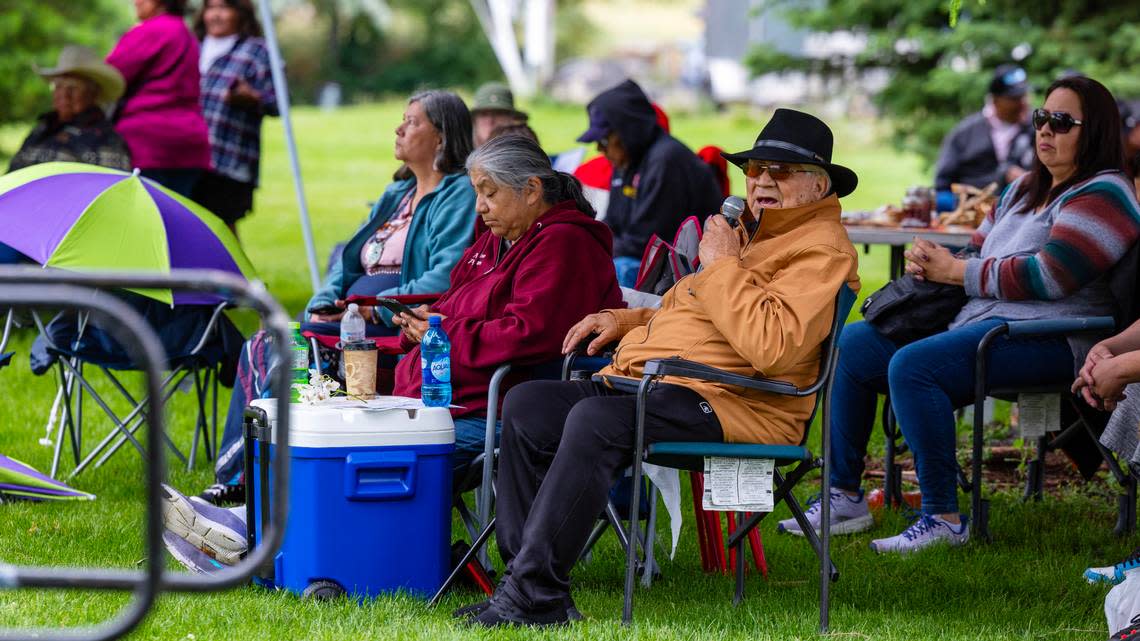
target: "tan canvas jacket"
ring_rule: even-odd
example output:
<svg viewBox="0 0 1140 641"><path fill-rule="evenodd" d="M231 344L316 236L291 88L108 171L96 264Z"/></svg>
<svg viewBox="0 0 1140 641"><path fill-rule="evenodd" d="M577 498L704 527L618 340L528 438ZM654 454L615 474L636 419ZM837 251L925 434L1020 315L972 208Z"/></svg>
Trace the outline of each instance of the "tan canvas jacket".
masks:
<svg viewBox="0 0 1140 641"><path fill-rule="evenodd" d="M833 320L835 296L843 282L858 291L857 255L841 223L838 197L832 196L800 208L763 210L760 227L749 241L740 230L745 245L739 260L724 258L679 281L664 296L660 310L640 309L606 310L615 316L624 336L603 375L641 377L644 364L650 359L677 356L743 375L784 380L800 386L809 384L818 373L821 346ZM798 444L814 404L814 397L796 398L696 380L665 378L694 390L711 404L721 424L726 442L751 442L773 444Z"/></svg>

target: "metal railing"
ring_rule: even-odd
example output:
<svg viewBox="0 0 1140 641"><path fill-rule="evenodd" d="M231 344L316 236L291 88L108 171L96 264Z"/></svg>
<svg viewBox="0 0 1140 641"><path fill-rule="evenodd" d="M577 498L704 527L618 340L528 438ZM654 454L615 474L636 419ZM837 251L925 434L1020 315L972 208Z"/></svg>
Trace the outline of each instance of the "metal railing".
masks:
<svg viewBox="0 0 1140 641"><path fill-rule="evenodd" d="M287 347L291 340L287 315L259 282L251 283L227 273L204 270L174 270L169 275L120 272L79 273L21 267L0 269L0 306L88 310L123 347L144 375L151 401L147 408L146 488L145 557L142 570L7 565L0 560L0 589L32 588L114 590L133 590L133 598L117 617L97 626L70 628L0 628L0 641L64 639L68 640L101 641L122 637L143 622L161 591L204 592L223 590L247 584L259 566L272 560L283 539L288 507L290 370L286 367L273 368L270 385L277 402L277 447L282 448L274 458L271 517L261 542L238 564L207 576L164 572L165 560L162 542L161 487L166 471L165 451L161 444L164 431L163 398L159 387L167 358L153 330L135 310L102 289L166 289L214 293L257 312L272 339L271 343L282 363L288 361Z"/></svg>

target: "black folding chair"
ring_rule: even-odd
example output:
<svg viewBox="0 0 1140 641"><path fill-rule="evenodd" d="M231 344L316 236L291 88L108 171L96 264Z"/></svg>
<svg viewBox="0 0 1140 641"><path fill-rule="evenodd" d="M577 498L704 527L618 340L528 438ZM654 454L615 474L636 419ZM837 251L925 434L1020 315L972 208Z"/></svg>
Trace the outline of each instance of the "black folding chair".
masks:
<svg viewBox="0 0 1140 641"><path fill-rule="evenodd" d="M134 435L142 425L148 394L136 399L116 373L123 366L103 364L77 347L88 327L88 316L81 312L77 318L77 334L73 345L59 345L52 338L47 325L36 312L33 319L50 353L54 356L59 377L56 406L60 409L58 426L55 430L55 449L50 475L57 476L64 442L70 443L75 466L69 477L77 476L93 463L99 468L124 445L130 443L142 455L143 447ZM222 312L230 303L222 302L209 308L209 318L196 343L186 354L168 362L169 370L162 382L163 402L167 402L186 381L192 382L197 404L195 431L188 458L164 432L163 440L174 455L190 469L195 465L200 439L203 444L207 460L213 460L217 434L217 414L220 361L209 357L210 351L217 351L228 321ZM84 396L89 397L106 415L114 427L84 458L82 454ZM98 392L87 372L93 369L98 370L130 408L125 414L119 414L111 407L110 400Z"/></svg>
<svg viewBox="0 0 1140 641"><path fill-rule="evenodd" d="M796 465L786 476L777 469L775 475L774 502L784 501L801 527L820 560L820 630L827 631L829 612L829 583L838 579L838 572L830 557L829 496L830 418L830 386L838 353L838 338L857 295L845 284L836 297L835 314L828 337L821 346L820 370L814 383L802 388L787 382L739 375L675 357L647 361L641 381L611 377L607 379L612 386L637 395L637 414L633 471L633 487L630 506L631 522L637 523L639 506L638 495L643 461L681 469L702 470L705 457L724 457L746 459L774 459L778 467ZM665 376L710 381L781 395L801 397L815 396L816 406L805 424L803 441L798 445L779 445L707 442L661 442L644 446L645 407L647 395ZM818 468L822 470L821 533L817 535L791 491L808 472ZM742 544L749 533L768 513L758 513L747 519L730 536L728 542L736 551L736 587L734 605L743 600L745 558ZM632 620L634 577L636 567L635 546L627 547L623 621L628 624ZM815 457L806 445L810 424L822 405L822 448L820 457Z"/></svg>

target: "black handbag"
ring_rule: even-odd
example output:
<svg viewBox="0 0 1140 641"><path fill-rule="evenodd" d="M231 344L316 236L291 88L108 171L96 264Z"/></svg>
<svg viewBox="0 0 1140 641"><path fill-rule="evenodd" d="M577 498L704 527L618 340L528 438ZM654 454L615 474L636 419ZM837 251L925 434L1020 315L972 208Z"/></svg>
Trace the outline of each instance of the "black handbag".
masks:
<svg viewBox="0 0 1140 641"><path fill-rule="evenodd" d="M913 276L907 274L892 281L866 298L861 308L864 319L886 337L899 344L906 344L945 331L968 300L968 296L962 286L916 280Z"/></svg>

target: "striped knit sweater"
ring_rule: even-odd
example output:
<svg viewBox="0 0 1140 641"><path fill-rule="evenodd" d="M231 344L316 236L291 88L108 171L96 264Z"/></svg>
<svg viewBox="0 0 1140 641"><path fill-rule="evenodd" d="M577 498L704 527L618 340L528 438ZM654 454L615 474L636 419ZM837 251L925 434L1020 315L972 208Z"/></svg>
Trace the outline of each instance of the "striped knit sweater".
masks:
<svg viewBox="0 0 1140 641"><path fill-rule="evenodd" d="M1102 172L1068 189L1040 212L1034 213L1023 200L1014 198L1021 181L1014 183L1006 190L994 211L980 227L970 243L981 253L967 262L964 286L971 298L950 328L989 318L1016 320L1114 314L1116 305L1108 286L1108 273L1140 236L1140 209L1132 182L1119 172Z"/></svg>

